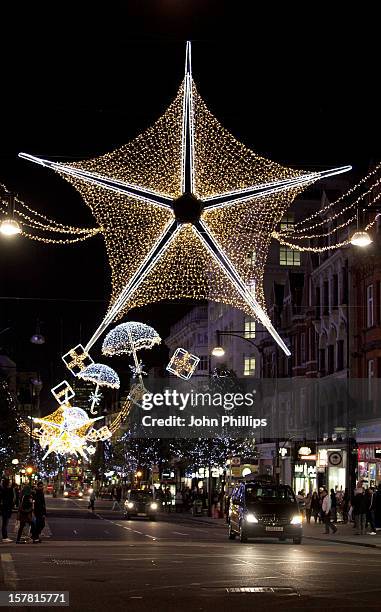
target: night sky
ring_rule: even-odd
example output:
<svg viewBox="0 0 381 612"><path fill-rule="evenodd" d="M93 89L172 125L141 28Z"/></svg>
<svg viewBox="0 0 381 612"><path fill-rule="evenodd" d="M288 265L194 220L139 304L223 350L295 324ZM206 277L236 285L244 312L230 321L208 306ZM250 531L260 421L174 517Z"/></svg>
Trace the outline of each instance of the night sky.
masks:
<svg viewBox="0 0 381 612"><path fill-rule="evenodd" d="M72 187L53 172L16 157L20 150L56 160L71 160L95 156L122 145L150 125L164 111L176 93L183 76L185 39L192 39L193 75L200 93L215 116L240 140L267 158L300 168L325 168L335 165L353 164L353 179L365 172L370 162L381 158L379 109L379 51L373 30L380 20L369 12L358 12L333 15L331 4L313 3L307 12L289 13L289 3L281 12L276 3L268 3L267 13L247 10L258 3L165 0L137 2L112 3L80 15L77 3L60 3L52 13L34 5L19 6L17 15L2 14L1 52L0 141L0 180L36 209L56 219L74 225L95 225L90 212ZM110 275L101 237L81 244L63 247L43 245L23 239L0 241L0 296L36 299L0 302L0 330L9 325L13 329L0 336L0 345L10 352L22 369L42 368L47 379L60 376L59 355L81 339L85 343L104 314L110 289ZM135 317L153 323L165 337L171 320L177 320L185 308L156 306L141 310ZM43 347L34 347L28 343L38 317L42 322L42 330L48 341Z"/></svg>

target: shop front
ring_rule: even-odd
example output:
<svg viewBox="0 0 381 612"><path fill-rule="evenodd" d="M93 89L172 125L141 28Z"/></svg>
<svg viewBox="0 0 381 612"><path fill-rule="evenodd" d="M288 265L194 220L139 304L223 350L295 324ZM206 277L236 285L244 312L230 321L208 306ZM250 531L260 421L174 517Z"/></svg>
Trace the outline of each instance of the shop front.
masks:
<svg viewBox="0 0 381 612"><path fill-rule="evenodd" d="M317 488L326 487L329 491L332 489L336 491L344 491L348 485L347 480L347 469L348 453L346 447L338 446L325 446L319 445L317 453Z"/></svg>
<svg viewBox="0 0 381 612"><path fill-rule="evenodd" d="M363 480L366 487L371 486L378 486L381 482L381 443L360 443L358 446L358 479Z"/></svg>

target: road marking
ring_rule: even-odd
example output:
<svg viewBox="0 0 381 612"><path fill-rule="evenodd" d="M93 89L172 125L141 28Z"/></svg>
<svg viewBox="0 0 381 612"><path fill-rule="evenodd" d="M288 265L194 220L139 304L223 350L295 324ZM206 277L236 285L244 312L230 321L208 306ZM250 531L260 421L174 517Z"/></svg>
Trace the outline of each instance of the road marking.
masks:
<svg viewBox="0 0 381 612"><path fill-rule="evenodd" d="M12 590L17 590L17 583L18 579L14 563L12 557L11 553L1 553L1 563L3 571L4 581L4 586Z"/></svg>
<svg viewBox="0 0 381 612"><path fill-rule="evenodd" d="M185 536L188 536L189 534L181 532L175 531L172 532L172 533Z"/></svg>

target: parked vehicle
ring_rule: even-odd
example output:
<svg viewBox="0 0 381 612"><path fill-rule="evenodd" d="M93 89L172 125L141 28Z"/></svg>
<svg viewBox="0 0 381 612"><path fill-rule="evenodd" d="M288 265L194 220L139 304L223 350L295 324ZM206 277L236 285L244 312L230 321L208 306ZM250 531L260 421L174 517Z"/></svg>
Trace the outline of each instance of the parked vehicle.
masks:
<svg viewBox="0 0 381 612"><path fill-rule="evenodd" d="M241 542L245 542L250 538L259 538L268 537L277 538L281 541L292 539L294 544L301 544L303 535L302 518L296 498L291 488L286 485L278 485L272 482L265 482L257 480L237 484L231 495L228 518L228 529L229 539L235 539L238 534Z"/></svg>
<svg viewBox="0 0 381 612"><path fill-rule="evenodd" d="M159 509L159 504L153 497L152 491L136 489L129 491L124 504L124 517L128 519L136 517L143 517L148 518L151 520L155 520Z"/></svg>

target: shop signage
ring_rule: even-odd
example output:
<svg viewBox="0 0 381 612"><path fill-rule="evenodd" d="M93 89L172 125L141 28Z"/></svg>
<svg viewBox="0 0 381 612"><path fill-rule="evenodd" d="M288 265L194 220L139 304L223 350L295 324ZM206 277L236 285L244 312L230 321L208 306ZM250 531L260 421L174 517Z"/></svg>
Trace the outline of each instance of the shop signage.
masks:
<svg viewBox="0 0 381 612"><path fill-rule="evenodd" d="M342 464L343 457L341 452L335 451L334 452L330 452L328 455L328 461L331 466L338 466Z"/></svg>
<svg viewBox="0 0 381 612"><path fill-rule="evenodd" d="M381 461L381 446L374 444L360 444L358 448L358 462L364 462Z"/></svg>
<svg viewBox="0 0 381 612"><path fill-rule="evenodd" d="M318 467L323 468L328 466L328 453L326 449L320 449L318 453Z"/></svg>
<svg viewBox="0 0 381 612"><path fill-rule="evenodd" d="M295 474L299 477L310 478L312 479L317 477L316 476L317 470L315 465L309 465L306 463L296 463L294 467Z"/></svg>
<svg viewBox="0 0 381 612"><path fill-rule="evenodd" d="M316 462L317 458L317 456L316 454L312 454L310 455L301 455L300 458L303 461L312 461Z"/></svg>
<svg viewBox="0 0 381 612"><path fill-rule="evenodd" d="M237 457L232 457L231 461L231 465L234 466L240 466L241 464L241 459L238 455Z"/></svg>
<svg viewBox="0 0 381 612"><path fill-rule="evenodd" d="M381 458L381 448L375 448L374 453L375 451L375 457L377 458Z"/></svg>

